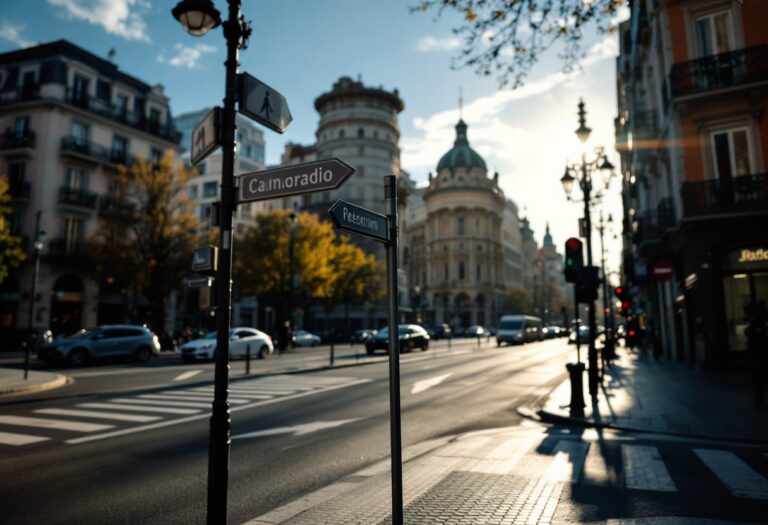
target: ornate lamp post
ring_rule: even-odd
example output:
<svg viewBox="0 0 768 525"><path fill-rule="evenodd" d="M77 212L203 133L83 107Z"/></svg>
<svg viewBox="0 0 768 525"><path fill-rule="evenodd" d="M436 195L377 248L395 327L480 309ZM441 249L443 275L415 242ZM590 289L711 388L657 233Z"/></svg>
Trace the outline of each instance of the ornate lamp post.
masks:
<svg viewBox="0 0 768 525"><path fill-rule="evenodd" d="M192 36L202 36L215 27L222 25L227 48L227 56L225 64L225 96L223 102L221 129L222 164L219 250L218 255L216 320L217 324L217 343L215 355L215 374L214 397L210 422L207 521L209 525L227 523L227 503L231 426L228 398L229 366L229 334L231 314L232 218L235 205L234 167L235 161L237 79L239 50L245 48L251 32L250 25L240 14L241 0L228 0L228 19L223 22L220 13L210 0L183 0L173 8L172 14Z"/></svg>
<svg viewBox="0 0 768 525"><path fill-rule="evenodd" d="M604 153L604 149L601 147L596 149L596 153L594 159L588 160L586 152L582 153L581 163L567 164L561 181L568 200L584 203L584 234L586 238L587 252L587 265L592 267L593 261L592 256L591 221L590 212L593 184L592 174L597 171L601 172L606 189L613 175L613 166ZM588 356L589 370L588 379L590 395L595 396L597 392L598 375L597 370L598 361L595 343L596 335L596 314L594 301L590 301L588 305L589 309L589 337ZM575 132L582 144L587 142L592 130L586 126L584 103L581 99L578 105L579 127ZM578 184L583 196L583 201L577 201L571 197L574 183Z"/></svg>

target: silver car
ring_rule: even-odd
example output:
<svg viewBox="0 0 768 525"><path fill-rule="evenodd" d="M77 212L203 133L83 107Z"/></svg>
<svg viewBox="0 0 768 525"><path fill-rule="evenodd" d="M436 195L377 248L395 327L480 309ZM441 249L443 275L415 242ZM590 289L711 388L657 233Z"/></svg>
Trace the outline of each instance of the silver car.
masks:
<svg viewBox="0 0 768 525"><path fill-rule="evenodd" d="M61 337L54 338L51 343L42 345L38 351L38 359L47 364L57 361L67 361L73 366L82 366L93 360L124 358L131 358L139 362L147 362L152 356L160 354L160 343L158 337L145 326L133 325L104 325L93 329L83 330Z"/></svg>

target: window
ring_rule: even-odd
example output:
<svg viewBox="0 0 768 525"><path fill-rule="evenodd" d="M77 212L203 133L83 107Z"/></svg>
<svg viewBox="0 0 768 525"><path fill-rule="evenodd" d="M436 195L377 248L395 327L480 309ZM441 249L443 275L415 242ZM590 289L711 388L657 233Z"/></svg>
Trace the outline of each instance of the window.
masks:
<svg viewBox="0 0 768 525"><path fill-rule="evenodd" d="M207 182L203 184L202 195L203 198L215 198L217 195L217 190L218 186L216 181L210 181L212 182Z"/></svg>
<svg viewBox="0 0 768 525"><path fill-rule="evenodd" d="M76 73L74 76L73 84L71 92L72 98L72 102L79 105L87 105L89 80L85 77Z"/></svg>
<svg viewBox="0 0 768 525"><path fill-rule="evenodd" d="M24 161L16 161L8 163L7 168L9 183L12 187L20 182L24 181L25 175L25 170L26 166Z"/></svg>
<svg viewBox="0 0 768 525"><path fill-rule="evenodd" d="M363 128L358 128L357 133L358 138L364 138L365 135L364 130Z"/></svg>
<svg viewBox="0 0 768 525"><path fill-rule="evenodd" d="M444 266L444 277L447 281L449 278L449 268L448 263L445 263Z"/></svg>
<svg viewBox="0 0 768 525"><path fill-rule="evenodd" d="M465 233L465 220L463 216L459 216L458 219L458 235L463 236Z"/></svg>
<svg viewBox="0 0 768 525"><path fill-rule="evenodd" d="M460 281L465 279L465 265L463 261L460 261L458 267L458 271Z"/></svg>
<svg viewBox="0 0 768 525"><path fill-rule="evenodd" d="M712 134L712 146L714 158L715 172L716 177L721 179L736 176L748 175L752 173L752 166L750 148L749 134L747 128L737 128L729 130L716 132Z"/></svg>
<svg viewBox="0 0 768 525"><path fill-rule="evenodd" d="M694 22L697 51L699 57L715 55L727 52L734 48L733 43L731 27L730 15L728 11L725 11L703 16L696 18Z"/></svg>
<svg viewBox="0 0 768 525"><path fill-rule="evenodd" d="M85 189L87 186L87 174L84 170L76 168L68 168L65 174L65 187L70 190L79 191Z"/></svg>
<svg viewBox="0 0 768 525"><path fill-rule="evenodd" d="M126 118L128 109L128 97L121 94L117 94L115 98L115 102L114 107L115 115L119 118Z"/></svg>
<svg viewBox="0 0 768 525"><path fill-rule="evenodd" d="M248 158L252 158L252 149L251 145L246 145L244 148L244 156Z"/></svg>
<svg viewBox="0 0 768 525"><path fill-rule="evenodd" d="M15 118L14 125L14 134L15 138L19 139L23 139L28 136L29 132L30 122L29 116L20 116Z"/></svg>
<svg viewBox="0 0 768 525"><path fill-rule="evenodd" d="M339 138L342 139L345 137L345 131L346 130L342 129L339 132Z"/></svg>
<svg viewBox="0 0 768 525"><path fill-rule="evenodd" d="M159 129L160 117L160 111L155 108L150 108L148 120L149 124L150 131L155 131L155 132Z"/></svg>
<svg viewBox="0 0 768 525"><path fill-rule="evenodd" d="M202 205L200 208L200 218L203 223L208 223L210 219L212 212L212 206L210 205Z"/></svg>
<svg viewBox="0 0 768 525"><path fill-rule="evenodd" d="M153 147L152 147L150 151L150 158L152 163L155 164L159 164L162 158L163 154L163 153L160 149Z"/></svg>
<svg viewBox="0 0 768 525"><path fill-rule="evenodd" d="M112 162L121 164L125 164L127 160L128 140L127 138L115 135L113 138L112 145L111 158Z"/></svg>
<svg viewBox="0 0 768 525"><path fill-rule="evenodd" d="M476 280L479 281L481 280L481 266L482 265L478 264L476 266Z"/></svg>
<svg viewBox="0 0 768 525"><path fill-rule="evenodd" d="M189 198L193 199L197 199L198 197L198 186L195 184L193 184L188 187Z"/></svg>
<svg viewBox="0 0 768 525"><path fill-rule="evenodd" d="M89 139L89 126L81 122L73 120L71 124L70 134L71 134L74 143L79 146L86 146Z"/></svg>
<svg viewBox="0 0 768 525"><path fill-rule="evenodd" d="M66 254L76 251L81 237L83 222L81 219L73 217L66 217L64 220L64 230L63 234L64 238L64 246Z"/></svg>

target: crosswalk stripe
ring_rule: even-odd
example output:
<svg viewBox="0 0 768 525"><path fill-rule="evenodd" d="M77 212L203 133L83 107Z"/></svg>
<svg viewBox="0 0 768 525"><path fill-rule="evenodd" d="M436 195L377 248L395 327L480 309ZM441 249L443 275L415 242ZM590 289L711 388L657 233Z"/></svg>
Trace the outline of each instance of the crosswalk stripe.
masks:
<svg viewBox="0 0 768 525"><path fill-rule="evenodd" d="M236 394L238 397L252 399L269 399L275 396L271 394L248 393L244 392L237 392ZM212 391L211 394L212 396Z"/></svg>
<svg viewBox="0 0 768 525"><path fill-rule="evenodd" d="M11 445L16 446L25 445L42 441L48 440L51 438L46 437L12 433L4 432L0 432L0 444Z"/></svg>
<svg viewBox="0 0 768 525"><path fill-rule="evenodd" d="M656 447L643 445L633 445L625 444L621 446L623 469L626 487L630 489L669 492L677 492L676 487Z"/></svg>
<svg viewBox="0 0 768 525"><path fill-rule="evenodd" d="M154 421L161 418L158 416L152 416L99 412L83 410L50 408L51 409L41 409L33 411L36 413L51 415L58 415L101 419L109 419L122 421L141 422L147 422Z"/></svg>
<svg viewBox="0 0 768 525"><path fill-rule="evenodd" d="M562 482L569 481L574 483L577 482L582 470L587 453L589 448L589 444L581 441L559 440L553 450L554 458L543 478L546 482Z"/></svg>
<svg viewBox="0 0 768 525"><path fill-rule="evenodd" d="M148 394L137 396L143 399L166 400L196 401L204 402L207 401L207 406L210 406L213 399L213 396L197 397L193 398L185 395L175 395L162 393L160 394ZM230 397L229 396L228 401L234 404L239 404L248 403L249 399L241 399Z"/></svg>
<svg viewBox="0 0 768 525"><path fill-rule="evenodd" d="M768 500L768 480L750 467L741 459L732 452L727 451L704 449L694 449L694 452L720 480L734 496L755 499Z"/></svg>
<svg viewBox="0 0 768 525"><path fill-rule="evenodd" d="M210 408L212 404L204 402L180 401L171 400L165 401L161 401L144 399L122 398L114 398L109 401L126 404L133 404L176 407L193 408Z"/></svg>
<svg viewBox="0 0 768 525"><path fill-rule="evenodd" d="M91 432L110 429L113 425L80 422L74 421L13 416L0 416L0 423L21 426L26 426L52 429L67 430L77 432Z"/></svg>
<svg viewBox="0 0 768 525"><path fill-rule="evenodd" d="M198 409L186 408L174 408L154 406L145 406L129 405L113 403L83 403L78 405L79 406L85 408L90 408L114 410L132 411L154 413L183 414L196 414L202 411Z"/></svg>

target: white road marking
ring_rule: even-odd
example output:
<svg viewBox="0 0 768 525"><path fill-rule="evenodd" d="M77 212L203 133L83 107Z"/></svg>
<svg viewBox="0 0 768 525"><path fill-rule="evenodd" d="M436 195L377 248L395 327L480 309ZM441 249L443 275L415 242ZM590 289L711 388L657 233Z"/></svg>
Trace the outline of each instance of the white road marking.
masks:
<svg viewBox="0 0 768 525"><path fill-rule="evenodd" d="M84 410L50 408L48 409L41 409L33 411L36 413L52 415L57 415L103 419L109 419L122 421L143 422L148 422L160 419L160 416L153 416L126 414L99 412Z"/></svg>
<svg viewBox="0 0 768 525"><path fill-rule="evenodd" d="M573 483L577 482L581 474L586 456L589 448L589 444L579 441L559 440L553 450L555 456L543 478L549 482L564 482L569 481Z"/></svg>
<svg viewBox="0 0 768 525"><path fill-rule="evenodd" d="M623 469L626 487L631 489L668 492L676 492L677 489L656 447L643 445L635 445L625 444L621 446L622 453Z"/></svg>
<svg viewBox="0 0 768 525"><path fill-rule="evenodd" d="M16 446L25 445L42 441L51 439L47 437L29 435L10 433L4 432L0 432L0 444L11 445Z"/></svg>
<svg viewBox="0 0 768 525"><path fill-rule="evenodd" d="M110 429L115 427L111 425L61 420L36 418L15 416L0 416L0 423L21 426L26 426L42 428L66 430L77 432L91 432Z"/></svg>
<svg viewBox="0 0 768 525"><path fill-rule="evenodd" d="M268 429L232 436L232 439L241 439L283 434L292 434L296 436L303 435L329 428L334 428L361 419L359 418L334 421L321 421L287 427L280 427Z"/></svg>
<svg viewBox="0 0 768 525"><path fill-rule="evenodd" d="M174 377L173 381L180 381L188 379L193 377L203 372L203 370L191 370L178 375L175 379Z"/></svg>
<svg viewBox="0 0 768 525"><path fill-rule="evenodd" d="M727 451L704 449L694 449L694 452L720 480L734 496L739 497L764 500L768 500L768 480L750 467L741 459L732 452Z"/></svg>
<svg viewBox="0 0 768 525"><path fill-rule="evenodd" d="M138 397L142 399L165 400L195 401L203 402L208 401L207 406L210 406L214 396L208 395L201 397L191 397L184 395L176 395L161 393L159 394L151 394L139 395ZM248 403L249 399L242 399L230 397L229 396L228 401L233 404L239 404Z"/></svg>
<svg viewBox="0 0 768 525"><path fill-rule="evenodd" d="M446 379L454 373L449 373L443 375L437 376L414 383L411 394L417 394L427 390L441 383Z"/></svg>
<svg viewBox="0 0 768 525"><path fill-rule="evenodd" d="M89 408L115 410L132 411L141 412L158 413L177 414L181 415L186 414L196 414L201 411L197 409L173 408L144 406L128 405L113 403L84 403L77 405L84 408Z"/></svg>
<svg viewBox="0 0 768 525"><path fill-rule="evenodd" d="M268 394L264 394L248 393L240 391L234 394L239 398L256 399L270 399L274 397L274 395ZM212 390L206 394L211 400L213 396L213 392Z"/></svg>
<svg viewBox="0 0 768 525"><path fill-rule="evenodd" d="M142 432L158 428L180 424L210 417L210 414L206 413L187 417L164 421L136 427L118 430L111 432L80 438L71 439L66 441L67 444L77 444L92 441L105 439L118 436ZM285 401L300 398L318 393L330 391L366 383L370 382L370 379L359 379L342 384L330 386L325 388L308 392L304 392L288 396L258 401L246 405L242 405L232 408L230 412L235 412Z"/></svg>
<svg viewBox="0 0 768 525"><path fill-rule="evenodd" d="M161 406L178 407L191 408L210 408L212 403L184 401L175 401L171 400L165 401L161 401L127 398L114 398L109 401L124 404L133 404L142 405Z"/></svg>

